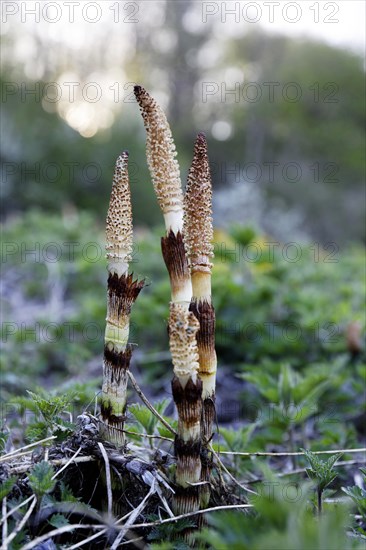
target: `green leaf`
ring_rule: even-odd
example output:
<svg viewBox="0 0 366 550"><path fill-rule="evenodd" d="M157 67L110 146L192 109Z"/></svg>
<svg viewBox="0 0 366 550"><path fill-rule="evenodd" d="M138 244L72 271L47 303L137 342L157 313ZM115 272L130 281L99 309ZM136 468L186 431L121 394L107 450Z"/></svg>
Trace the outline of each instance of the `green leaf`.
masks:
<svg viewBox="0 0 366 550"><path fill-rule="evenodd" d="M66 421L59 417L56 417L54 422L51 427L52 435L56 435L57 441L62 441L74 433L75 429L75 424L71 422Z"/></svg>
<svg viewBox="0 0 366 550"><path fill-rule="evenodd" d="M316 479L317 475L316 477L316 472L314 470L310 469L307 469L305 470L309 478L313 480Z"/></svg>
<svg viewBox="0 0 366 550"><path fill-rule="evenodd" d="M148 540L155 541L160 541L165 545L167 541L174 540L174 544L170 548L177 550L189 550L189 547L183 541L178 538L180 533L187 529L196 527L194 521L190 518L183 518L172 524L173 523L168 523L156 526L151 531L148 536ZM150 522L159 519L158 516L152 514L147 516Z"/></svg>
<svg viewBox="0 0 366 550"><path fill-rule="evenodd" d="M331 470L335 464L339 459L342 455L344 453L337 453L336 455L332 455L327 461L325 465L327 469Z"/></svg>
<svg viewBox="0 0 366 550"><path fill-rule="evenodd" d="M58 514L60 513L52 515L52 516L49 521L50 525L51 525L56 528L59 528L69 524L69 522L67 518L62 514Z"/></svg>
<svg viewBox="0 0 366 550"><path fill-rule="evenodd" d="M357 506L360 513L366 521L366 490L358 486L353 486L351 487L342 487L342 491L350 497ZM364 469L359 468L363 471Z"/></svg>
<svg viewBox="0 0 366 550"><path fill-rule="evenodd" d="M223 438L227 446L230 451L240 451L247 448L247 446L252 436L254 431L258 425L258 423L254 422L245 427L243 427L240 429L235 429L220 428L220 434Z"/></svg>
<svg viewBox="0 0 366 550"><path fill-rule="evenodd" d="M145 406L137 404L133 405L129 405L129 412L134 416L137 421L145 430L148 434L148 431L151 419L152 414L150 410Z"/></svg>
<svg viewBox="0 0 366 550"><path fill-rule="evenodd" d="M28 390L28 394L30 395L37 407L39 412L47 423L51 423L55 421L55 418L59 416L70 404L75 395L71 393L67 393L61 396L54 396L47 393L43 390L41 390L42 394L37 394Z"/></svg>
<svg viewBox="0 0 366 550"><path fill-rule="evenodd" d="M10 477L0 484L0 501L4 499L10 492L14 486L17 481L17 477L16 476L12 476Z"/></svg>
<svg viewBox="0 0 366 550"><path fill-rule="evenodd" d="M157 427L157 429L160 436L172 439L174 439L174 435L165 425L161 424ZM164 418L169 424L173 429L177 430L177 421L171 418L163 416Z"/></svg>
<svg viewBox="0 0 366 550"><path fill-rule="evenodd" d="M52 466L46 461L42 461L34 466L32 471L29 476L29 483L31 487L35 494L39 497L44 495L44 494L52 492L56 485L56 481L51 479L55 473Z"/></svg>
<svg viewBox="0 0 366 550"><path fill-rule="evenodd" d="M64 501L71 502L79 502L80 499L74 496L73 492L71 490L68 485L61 481L60 484L61 498L61 502L66 502Z"/></svg>
<svg viewBox="0 0 366 550"><path fill-rule="evenodd" d="M40 422L33 422L29 424L26 428L25 432L26 438L28 441L33 442L39 441L45 438L49 435L48 428L47 424L43 421L38 421Z"/></svg>
<svg viewBox="0 0 366 550"><path fill-rule="evenodd" d="M153 434L158 423L159 423L159 419L144 405L134 404L129 407L129 411L132 413L135 418L144 429L147 434L151 435ZM154 404L155 409L162 415L168 404L170 400L166 399Z"/></svg>
<svg viewBox="0 0 366 550"><path fill-rule="evenodd" d="M338 459L342 456L342 452L331 456L328 460L324 461L319 458L315 454L308 450L304 450L302 449L307 459L311 466L311 468L306 470L309 478L316 481L317 489L320 491L322 491L332 483L337 476L337 473L333 472L333 468Z"/></svg>

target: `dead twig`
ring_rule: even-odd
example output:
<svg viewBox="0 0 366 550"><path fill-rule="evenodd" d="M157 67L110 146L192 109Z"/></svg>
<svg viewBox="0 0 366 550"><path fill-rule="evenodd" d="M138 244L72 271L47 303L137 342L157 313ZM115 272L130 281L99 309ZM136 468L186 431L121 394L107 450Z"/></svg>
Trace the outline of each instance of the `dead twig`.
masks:
<svg viewBox="0 0 366 550"><path fill-rule="evenodd" d="M3 507L2 512L2 518L0 522L0 525L5 521L18 510L30 502L34 497L34 495L29 496L27 499L16 506L7 512L6 511L6 497L4 498L2 506ZM4 532L3 534L3 539L4 541L6 537L4 537ZM5 507L5 512L4 509L4 505ZM5 500L5 505L4 503Z"/></svg>
<svg viewBox="0 0 366 550"><path fill-rule="evenodd" d="M185 518L217 511L221 510L238 509L253 508L253 505L249 504L239 504L237 505L226 505L213 507L195 511L194 512L190 512L162 520L159 520L154 522L138 524L134 524L134 529L141 528L155 527L162 524L174 522Z"/></svg>
<svg viewBox="0 0 366 550"><path fill-rule="evenodd" d="M79 542L74 545L70 546L69 550L74 550L83 546L94 540L99 537L103 536L107 531L107 529L104 529Z"/></svg>
<svg viewBox="0 0 366 550"><path fill-rule="evenodd" d="M270 456L274 457L289 456L303 456L306 454L303 452L246 452L224 451L220 451L219 455L220 454L234 455L246 457L257 456ZM366 452L366 448L359 448L357 449L341 449L318 451L313 451L312 454L321 454L350 453L348 454Z"/></svg>
<svg viewBox="0 0 366 550"><path fill-rule="evenodd" d="M26 472L34 465L30 462L19 466L15 465L10 465L10 470L12 474L20 474ZM92 456L84 456L80 457L74 458L71 460L75 463L78 463L95 461L97 459ZM49 460L49 463L54 466L60 466L58 465L64 466L70 462L69 458L65 459L57 459Z"/></svg>
<svg viewBox="0 0 366 550"><path fill-rule="evenodd" d="M100 449L105 463L106 479L107 492L108 506L108 515L110 519L112 515L112 496L111 477L109 459L106 451L102 443L98 441L98 445Z"/></svg>
<svg viewBox="0 0 366 550"><path fill-rule="evenodd" d="M109 527L107 527L96 533L74 545L69 548L69 550L74 550L81 547L90 542L103 535L108 531ZM127 518L132 514L134 510L131 510L131 511L122 517L118 519L115 523L115 525L117 525Z"/></svg>
<svg viewBox="0 0 366 550"><path fill-rule="evenodd" d="M333 468L338 467L347 466L365 463L366 459L362 460L363 459L357 459L359 460L354 460L338 462L332 466L335 467ZM306 472L306 468L297 468L299 469L288 471L290 472L278 472L276 473L277 477L284 477L297 474L304 473ZM247 483L251 484L256 483L263 481L264 481L264 478L256 478L251 480L243 481L243 483Z"/></svg>
<svg viewBox="0 0 366 550"><path fill-rule="evenodd" d="M81 524L73 524L71 525L66 525L56 529L52 530L41 536L40 536L21 547L20 550L30 550L46 540L55 537L64 533L70 532L76 529L105 529L105 525Z"/></svg>
<svg viewBox="0 0 366 550"><path fill-rule="evenodd" d="M140 388L137 383L136 380L131 372L132 371L128 371L128 375L134 388L136 392L144 403L149 409L160 421L172 434L177 435L177 432L170 425L160 414L153 406L149 401Z"/></svg>
<svg viewBox="0 0 366 550"><path fill-rule="evenodd" d="M166 437L158 435L153 435L135 432L127 430L124 429L123 432L127 434L134 435L143 438L159 439L171 442L173 442L175 441L171 438Z"/></svg>
<svg viewBox="0 0 366 550"><path fill-rule="evenodd" d="M148 493L144 498L140 504L133 512L128 520L122 528L120 532L111 546L111 550L117 550L121 541L125 534L130 528L133 524L135 520L140 515L142 511L145 507L148 500L156 491L155 482L153 482Z"/></svg>
<svg viewBox="0 0 366 550"><path fill-rule="evenodd" d="M227 474L233 482L237 485L243 490L250 493L257 495L258 494L254 491L242 485L241 484L229 471L225 466L221 460L218 454L210 447L210 449L213 453L220 466Z"/></svg>
<svg viewBox="0 0 366 550"><path fill-rule="evenodd" d="M4 522L3 524L2 531L2 538L4 542L6 539L8 534L8 530L7 517L8 517L6 513L7 509L7 500L6 496L5 496L2 503L2 514ZM6 548L5 545L5 541L4 543L4 548Z"/></svg>
<svg viewBox="0 0 366 550"><path fill-rule="evenodd" d="M82 448L83 447L79 447L79 448L71 458L63 465L61 469L56 472L52 478L53 481L62 471L63 471L68 467L70 463L74 461L78 454L81 452Z"/></svg>
<svg viewBox="0 0 366 550"><path fill-rule="evenodd" d="M136 538L125 541L121 543L120 542L120 546L144 540L144 537L140 537Z"/></svg>
<svg viewBox="0 0 366 550"><path fill-rule="evenodd" d="M34 494L33 499L33 500L30 505L29 508L21 520L16 526L12 532L3 542L4 548L7 549L12 540L13 540L22 529L28 520L34 509L36 505L37 501L37 498Z"/></svg>
<svg viewBox="0 0 366 550"><path fill-rule="evenodd" d="M56 436L51 436L49 437L41 440L27 445L20 448L16 450L10 452L0 457L0 463L5 462L22 452L33 447L35 447L52 440L56 439Z"/></svg>

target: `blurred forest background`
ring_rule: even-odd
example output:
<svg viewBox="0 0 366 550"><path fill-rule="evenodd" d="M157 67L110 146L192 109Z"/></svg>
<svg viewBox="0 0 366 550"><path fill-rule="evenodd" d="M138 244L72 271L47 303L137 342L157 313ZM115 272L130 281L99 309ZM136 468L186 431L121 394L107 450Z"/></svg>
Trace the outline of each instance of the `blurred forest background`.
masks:
<svg viewBox="0 0 366 550"><path fill-rule="evenodd" d="M365 118L363 58L357 53L305 38L293 38L261 31L259 25L244 23L222 24L222 13L204 17L201 3L185 2L131 3L130 9L121 1L119 12L106 9L109 24L92 24L81 20L71 24L39 22L11 27L2 36L2 104L3 110L1 159L3 164L1 213L5 218L35 208L48 215L69 208L88 210L98 222L103 222L110 189L114 160L121 149L129 149L130 155L135 224L150 228L162 221L155 202L145 159L144 130L132 93L134 81L144 85L166 109L175 138L184 182L191 158L194 138L198 131L205 131L208 137L215 193L215 226L227 227L228 220L253 224L279 238L286 239L289 233L323 243L335 242L340 246L351 241L364 241L364 131ZM47 17L55 17L51 9Z"/></svg>
<svg viewBox="0 0 366 550"><path fill-rule="evenodd" d="M132 340L140 344L134 356L150 367L142 370L152 386L162 384L155 372L165 372L169 359L165 324L169 297L169 285L159 250L163 228L145 160L145 130L132 92L134 82L144 85L166 110L176 142L183 183L191 161L194 140L198 130L207 133L214 188L214 215L216 254L214 277L214 301L217 312L217 342L220 364L229 366L232 373L264 361L273 361L273 376L277 376L284 362L300 369L313 365L339 355L347 362L346 332L351 325L360 350L365 323L362 305L364 296L364 122L364 62L357 50L342 49L314 39L269 33L258 24L224 24L220 13L203 18L201 2L124 2L104 3L102 22L94 25L75 16L75 23L51 23L29 16L25 23L3 26L1 79L2 97L2 190L1 211L3 219L3 360L5 397L40 383L50 387L70 374L83 382L94 379L96 389L100 383L105 311L106 275L104 253L104 226L115 160L123 148L129 150L136 247L134 271L150 282L135 307ZM244 248L253 242L261 251L255 260L243 256ZM296 249L286 247L295 240L301 255L292 262ZM301 332L294 334L283 333L294 322ZM254 338L245 329L254 322L258 337ZM273 257L267 242L278 242ZM239 386L234 377L227 392ZM50 8L48 18L57 16ZM168 376L165 391L170 392ZM355 402L351 391L349 405Z"/></svg>

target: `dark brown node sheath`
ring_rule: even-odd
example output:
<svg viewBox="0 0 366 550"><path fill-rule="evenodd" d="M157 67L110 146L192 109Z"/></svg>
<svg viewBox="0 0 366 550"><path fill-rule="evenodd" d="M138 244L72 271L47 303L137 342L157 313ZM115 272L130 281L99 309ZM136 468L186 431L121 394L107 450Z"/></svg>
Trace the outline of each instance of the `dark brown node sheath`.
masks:
<svg viewBox="0 0 366 550"><path fill-rule="evenodd" d="M172 295L172 301L177 302L183 301L187 297L182 292L190 282L190 271L185 251L182 233L179 230L176 235L171 229L167 236L161 238L161 246L163 258L169 275Z"/></svg>
<svg viewBox="0 0 366 550"><path fill-rule="evenodd" d="M105 346L104 349L104 375L112 387L116 386L120 388L127 387L128 377L128 371L132 354L132 346L127 346L125 351L121 352L117 352ZM125 412L127 403L125 402L121 409L117 410L115 405L110 397L106 396L101 403L101 417L103 422L108 426L108 430L114 434L114 436L119 438L124 436L119 435L119 431L124 429L123 428L125 417Z"/></svg>
<svg viewBox="0 0 366 550"><path fill-rule="evenodd" d="M130 315L132 306L144 286L145 282L143 280L139 281L137 279L133 282L133 274L124 274L119 277L116 273L110 273L108 279L108 314L110 314L113 319L117 317L119 319L124 317Z"/></svg>

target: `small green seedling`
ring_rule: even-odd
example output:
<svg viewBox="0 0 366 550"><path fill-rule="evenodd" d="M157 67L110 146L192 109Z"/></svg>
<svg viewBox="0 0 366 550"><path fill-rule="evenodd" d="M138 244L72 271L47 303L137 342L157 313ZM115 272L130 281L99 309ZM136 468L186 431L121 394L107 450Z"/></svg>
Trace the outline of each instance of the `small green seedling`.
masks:
<svg viewBox="0 0 366 550"><path fill-rule="evenodd" d="M337 476L333 469L334 465L342 455L342 452L331 456L328 460L324 461L320 459L311 451L302 449L311 467L306 469L306 472L310 479L314 480L316 484L318 503L318 515L320 516L322 512L322 495L324 491L334 480Z"/></svg>

